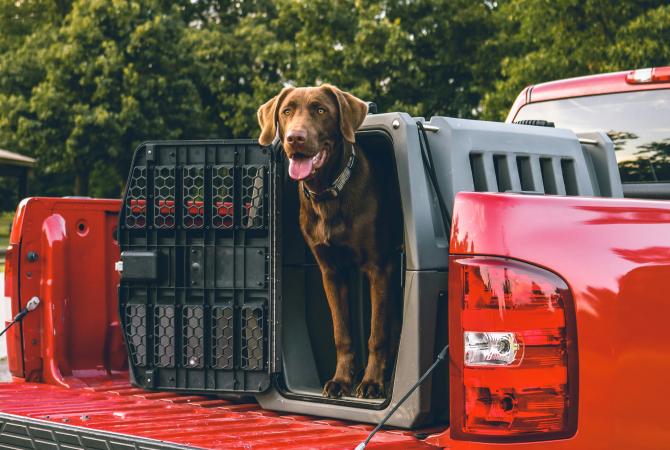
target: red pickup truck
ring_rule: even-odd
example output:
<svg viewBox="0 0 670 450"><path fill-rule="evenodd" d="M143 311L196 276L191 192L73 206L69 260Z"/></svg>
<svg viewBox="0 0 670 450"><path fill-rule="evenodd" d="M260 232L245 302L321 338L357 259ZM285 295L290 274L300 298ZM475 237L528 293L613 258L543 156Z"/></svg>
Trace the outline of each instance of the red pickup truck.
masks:
<svg viewBox="0 0 670 450"><path fill-rule="evenodd" d="M453 205L449 249L449 378L434 379L432 385L449 383L450 416L423 430L385 430L376 435L367 448L535 449L667 448L670 438L664 415L664 400L670 393L665 373L670 369L670 355L663 339L670 308L664 284L670 277L670 206L667 186L670 92L666 67L560 81L524 89L507 120L553 121L556 126L607 130L616 146L626 197L645 196L656 200L476 192L459 192ZM117 308L117 215L122 203L116 200L29 198L17 210L6 261L5 288L16 314L34 297L40 298L39 313L30 313L7 333L12 383L0 384L0 445L11 448L354 448L364 439L373 425L262 410L256 402L143 390L129 385L127 354ZM482 364L486 339L498 342L494 357L511 356L498 365ZM608 117L614 122L596 122Z"/></svg>

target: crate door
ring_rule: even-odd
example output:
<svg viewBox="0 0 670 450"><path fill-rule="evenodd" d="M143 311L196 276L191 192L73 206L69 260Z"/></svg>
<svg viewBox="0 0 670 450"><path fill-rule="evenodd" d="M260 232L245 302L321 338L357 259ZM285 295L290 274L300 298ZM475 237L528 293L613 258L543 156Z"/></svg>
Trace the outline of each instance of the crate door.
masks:
<svg viewBox="0 0 670 450"><path fill-rule="evenodd" d="M209 392L258 393L270 387L270 375L276 365L271 347L276 333L272 300L271 247L272 226L270 210L275 182L270 150L250 140L227 141L190 141L145 143L136 150L126 189L119 223L119 242L122 253L123 268L119 294L120 315L129 352L131 376L136 385L148 388L180 391Z"/></svg>

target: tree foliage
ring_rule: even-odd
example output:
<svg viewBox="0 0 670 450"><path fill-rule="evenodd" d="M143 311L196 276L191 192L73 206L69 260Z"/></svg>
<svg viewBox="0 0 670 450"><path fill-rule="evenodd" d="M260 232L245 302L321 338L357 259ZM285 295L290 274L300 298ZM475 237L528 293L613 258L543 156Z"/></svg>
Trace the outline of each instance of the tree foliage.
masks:
<svg viewBox="0 0 670 450"><path fill-rule="evenodd" d="M143 140L256 136L255 109L286 84L307 85L330 82L377 103L382 111L400 110L423 116L438 114L466 117L503 118L516 95L525 85L562 77L669 63L670 8L661 1L621 2L609 0L349 0L73 0L0 0L0 146L39 158L35 189L41 193L60 195L68 193L119 196L134 147Z"/></svg>
<svg viewBox="0 0 670 450"><path fill-rule="evenodd" d="M503 120L517 94L527 85L556 79L657 65L667 65L670 61L670 49L666 43L670 33L670 8L665 0L650 0L623 2L612 0L508 0L501 3L495 16L497 33L486 45L496 49L501 58L499 78L493 89L486 93L483 101L484 117L496 120Z"/></svg>
<svg viewBox="0 0 670 450"><path fill-rule="evenodd" d="M41 171L49 178L49 174L65 174L74 181L74 193L87 195L91 173L95 174L96 182L103 194L118 195L133 146L143 139L168 139L208 132L208 123L203 114L198 88L190 76L191 56L183 51L181 42L188 29L176 8L149 1L136 2L95 0L75 2L54 27L54 19L35 18L38 31L31 34L8 55L0 69L0 79L7 80L0 97L9 108L0 127L0 136L17 148L39 157ZM27 81L22 74L29 74Z"/></svg>

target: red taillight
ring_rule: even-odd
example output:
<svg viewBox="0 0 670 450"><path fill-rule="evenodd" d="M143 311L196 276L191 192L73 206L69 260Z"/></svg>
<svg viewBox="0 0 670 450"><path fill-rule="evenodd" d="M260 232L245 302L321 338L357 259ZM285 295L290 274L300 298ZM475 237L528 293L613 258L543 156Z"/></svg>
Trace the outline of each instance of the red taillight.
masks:
<svg viewBox="0 0 670 450"><path fill-rule="evenodd" d="M655 82L670 82L670 66L666 66L668 67L658 67L653 69L652 77L652 81Z"/></svg>
<svg viewBox="0 0 670 450"><path fill-rule="evenodd" d="M13 287L14 265L14 248L11 244L7 249L5 257L5 280L4 297L13 297Z"/></svg>
<svg viewBox="0 0 670 450"><path fill-rule="evenodd" d="M576 432L578 374L577 370L576 337L573 302L568 286L560 277L541 268L505 258L452 256L450 263L450 330L451 356L454 364L451 368L451 429L453 438L496 442L568 438Z"/></svg>
<svg viewBox="0 0 670 450"><path fill-rule="evenodd" d="M665 67L661 67L631 70L626 76L626 82L630 84L636 84L657 83L670 82L670 66Z"/></svg>

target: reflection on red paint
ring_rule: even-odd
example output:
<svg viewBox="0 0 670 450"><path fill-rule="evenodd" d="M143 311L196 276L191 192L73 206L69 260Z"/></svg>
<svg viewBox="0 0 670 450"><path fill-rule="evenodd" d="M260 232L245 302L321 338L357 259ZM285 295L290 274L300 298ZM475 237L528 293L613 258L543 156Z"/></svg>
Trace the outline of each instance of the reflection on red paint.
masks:
<svg viewBox="0 0 670 450"><path fill-rule="evenodd" d="M594 225L601 224L661 224L666 223L670 224L670 210L657 208L628 206L623 207L599 206L590 205L584 206L575 206L579 210L597 213L595 217L588 218L585 223Z"/></svg>
<svg viewBox="0 0 670 450"><path fill-rule="evenodd" d="M670 263L670 247L652 246L654 247L647 247L639 249L629 249L617 248L613 249L614 253L629 261L640 264L654 263L657 264L666 264Z"/></svg>

